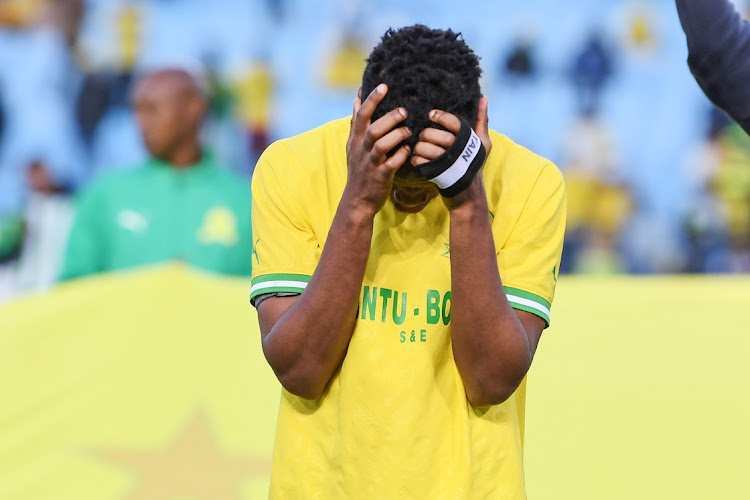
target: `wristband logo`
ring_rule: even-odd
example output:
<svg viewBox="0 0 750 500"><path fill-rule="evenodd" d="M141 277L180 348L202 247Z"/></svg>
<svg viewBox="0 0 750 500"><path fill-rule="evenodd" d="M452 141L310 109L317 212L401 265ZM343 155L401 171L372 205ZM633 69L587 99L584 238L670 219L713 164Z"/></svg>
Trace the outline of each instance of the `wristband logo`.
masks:
<svg viewBox="0 0 750 500"><path fill-rule="evenodd" d="M472 161L477 152L477 148L479 140L477 135L472 131L471 138L464 151L461 157L464 161L468 162Z"/></svg>
<svg viewBox="0 0 750 500"><path fill-rule="evenodd" d="M461 119L461 127L456 136L452 145L448 147L442 155L418 166L419 172L427 179L435 183L438 187L442 196L447 197L453 197L466 189L471 183L475 175L483 165L486 158L486 152L478 136L466 120Z"/></svg>

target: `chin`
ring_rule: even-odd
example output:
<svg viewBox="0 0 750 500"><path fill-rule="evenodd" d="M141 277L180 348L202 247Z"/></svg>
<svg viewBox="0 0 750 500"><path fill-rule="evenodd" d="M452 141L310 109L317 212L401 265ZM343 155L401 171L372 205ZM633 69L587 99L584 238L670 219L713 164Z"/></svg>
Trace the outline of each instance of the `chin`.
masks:
<svg viewBox="0 0 750 500"><path fill-rule="evenodd" d="M401 212L408 213L418 213L426 207L432 199L436 197L438 193L437 189L432 186L411 187L395 186L391 192L390 199L396 209Z"/></svg>

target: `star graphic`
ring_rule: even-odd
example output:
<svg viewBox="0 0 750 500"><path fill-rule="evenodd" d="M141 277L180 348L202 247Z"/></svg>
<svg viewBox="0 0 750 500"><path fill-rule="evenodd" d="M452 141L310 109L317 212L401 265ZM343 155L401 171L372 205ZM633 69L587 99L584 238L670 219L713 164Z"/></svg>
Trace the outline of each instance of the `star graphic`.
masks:
<svg viewBox="0 0 750 500"><path fill-rule="evenodd" d="M142 451L127 451L101 450L95 451L94 455L107 461L116 463L132 471L135 477L134 486L124 495L123 500L175 500L187 497L196 500L241 500L240 487L242 481L250 476L267 475L270 471L270 463L268 459L260 460L228 454L219 447L207 419L199 412L173 441L162 450Z"/></svg>
<svg viewBox="0 0 750 500"><path fill-rule="evenodd" d="M444 243L446 250L446 252L441 255L441 257L450 258L450 247L449 243Z"/></svg>

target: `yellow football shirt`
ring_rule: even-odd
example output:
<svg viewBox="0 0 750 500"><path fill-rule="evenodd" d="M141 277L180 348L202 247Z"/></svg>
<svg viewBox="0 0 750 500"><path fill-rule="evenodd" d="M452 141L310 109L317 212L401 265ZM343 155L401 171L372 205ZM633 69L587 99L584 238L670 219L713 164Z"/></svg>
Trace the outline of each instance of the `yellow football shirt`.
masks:
<svg viewBox="0 0 750 500"><path fill-rule="evenodd" d="M325 499L420 498L430 499L525 498L523 467L523 439L525 383L504 404L477 410L469 404L452 353L450 331L451 296L449 214L439 196L417 214L399 213L389 201L375 217L371 251L361 291L358 318L345 360L320 400L306 400L282 391L271 479L271 498ZM345 146L350 122L344 118L270 146L259 161L253 180L253 233L255 237L251 299L269 292L303 293L316 268L347 179ZM483 171L500 274L511 305L549 320L565 227L565 191L562 176L553 164L492 131L493 147Z"/></svg>

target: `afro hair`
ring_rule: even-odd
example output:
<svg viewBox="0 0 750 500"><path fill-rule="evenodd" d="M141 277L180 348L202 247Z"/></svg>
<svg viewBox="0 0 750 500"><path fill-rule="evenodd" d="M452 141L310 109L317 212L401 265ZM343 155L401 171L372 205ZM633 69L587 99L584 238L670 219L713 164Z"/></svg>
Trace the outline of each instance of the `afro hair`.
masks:
<svg viewBox="0 0 750 500"><path fill-rule="evenodd" d="M412 136L404 142L413 149L422 130L429 126L440 127L429 121L428 114L432 109L440 109L455 114L472 124L476 121L481 91L479 81L481 74L478 57L465 42L460 34L449 30L440 30L417 24L412 26L388 30L368 58L362 81L362 100L366 98L378 84L387 83L388 93L375 110L372 120L376 120L397 107L405 107L409 117L402 123L413 130Z"/></svg>

